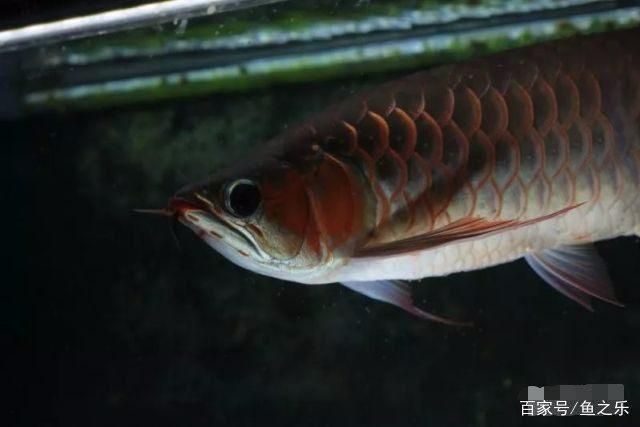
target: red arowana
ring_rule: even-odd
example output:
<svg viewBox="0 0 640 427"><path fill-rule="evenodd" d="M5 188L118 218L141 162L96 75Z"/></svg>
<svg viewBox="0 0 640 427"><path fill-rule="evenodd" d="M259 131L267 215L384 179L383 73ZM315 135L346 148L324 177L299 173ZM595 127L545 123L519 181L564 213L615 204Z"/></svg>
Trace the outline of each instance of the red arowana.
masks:
<svg viewBox="0 0 640 427"><path fill-rule="evenodd" d="M340 282L366 295L394 304L422 317L435 317L413 306L408 286L395 280L414 279L485 267L523 257L553 287L589 308L590 296L617 303L603 264L590 242L622 235L640 234L640 29L635 29L546 43L421 72L354 96L271 141L248 162L178 191L167 209L230 260L255 272L302 283Z"/></svg>

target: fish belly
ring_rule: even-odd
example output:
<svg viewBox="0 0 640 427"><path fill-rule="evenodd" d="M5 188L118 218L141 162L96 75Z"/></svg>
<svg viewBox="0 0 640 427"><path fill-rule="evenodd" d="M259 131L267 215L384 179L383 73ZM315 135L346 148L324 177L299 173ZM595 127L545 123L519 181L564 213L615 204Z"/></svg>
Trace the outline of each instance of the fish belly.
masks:
<svg viewBox="0 0 640 427"><path fill-rule="evenodd" d="M588 207L580 207L562 216L539 223L488 236L451 244L418 252L382 258L372 258L354 259L339 272L336 281L398 279L411 280L483 268L508 262L520 258L528 253L570 244L579 244L626 235L636 234L640 236L640 203L636 196L634 202L626 203L619 201L608 207L605 202Z"/></svg>

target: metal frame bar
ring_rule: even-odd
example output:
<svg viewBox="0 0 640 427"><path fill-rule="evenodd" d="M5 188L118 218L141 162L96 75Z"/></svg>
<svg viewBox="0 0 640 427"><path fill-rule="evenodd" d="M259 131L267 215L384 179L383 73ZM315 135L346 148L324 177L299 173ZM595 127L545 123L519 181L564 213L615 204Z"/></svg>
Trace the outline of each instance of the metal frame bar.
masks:
<svg viewBox="0 0 640 427"><path fill-rule="evenodd" d="M32 25L16 29L5 30L0 32L0 52L23 49L36 45L47 44L99 34L111 33L116 31L172 21L176 19L182 19L225 12L284 1L286 0L170 0L115 10L85 16L70 18L52 22Z"/></svg>

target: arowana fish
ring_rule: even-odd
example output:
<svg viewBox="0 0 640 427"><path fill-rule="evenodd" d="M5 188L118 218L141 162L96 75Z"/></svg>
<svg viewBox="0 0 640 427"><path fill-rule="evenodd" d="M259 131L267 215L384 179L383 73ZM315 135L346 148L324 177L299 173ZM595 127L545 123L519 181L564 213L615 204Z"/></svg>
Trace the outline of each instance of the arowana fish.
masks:
<svg viewBox="0 0 640 427"><path fill-rule="evenodd" d="M178 219L229 260L254 272L294 282L317 284L337 282L372 298L394 304L420 317L455 323L415 307L406 281L487 267L523 257L550 286L590 309L592 296L618 305L607 271L591 242L623 235L640 235L640 28L545 43L421 72L354 96L267 143L252 159L179 191L162 212Z"/></svg>

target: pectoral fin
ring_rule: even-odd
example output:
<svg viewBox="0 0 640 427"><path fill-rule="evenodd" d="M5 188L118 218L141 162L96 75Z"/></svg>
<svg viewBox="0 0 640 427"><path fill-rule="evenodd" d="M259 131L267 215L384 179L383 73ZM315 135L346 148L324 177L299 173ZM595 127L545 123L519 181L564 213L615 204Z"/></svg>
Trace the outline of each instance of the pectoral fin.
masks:
<svg viewBox="0 0 640 427"><path fill-rule="evenodd" d="M355 253L353 257L374 257L395 255L429 249L446 244L487 235L534 224L556 217L580 206L582 204L577 204L547 215L527 220L491 220L483 218L469 217L452 222L448 225L432 231L405 239L366 246Z"/></svg>
<svg viewBox="0 0 640 427"><path fill-rule="evenodd" d="M525 258L536 273L555 289L588 309L592 311L591 300L594 297L618 306L623 306L615 296L605 264L592 244L585 244L560 247L526 255Z"/></svg>
<svg viewBox="0 0 640 427"><path fill-rule="evenodd" d="M395 305L416 316L426 319L450 325L459 326L470 326L470 323L458 321L442 317L423 311L414 305L409 284L401 281L355 281L351 282L342 282L343 286L374 299Z"/></svg>

